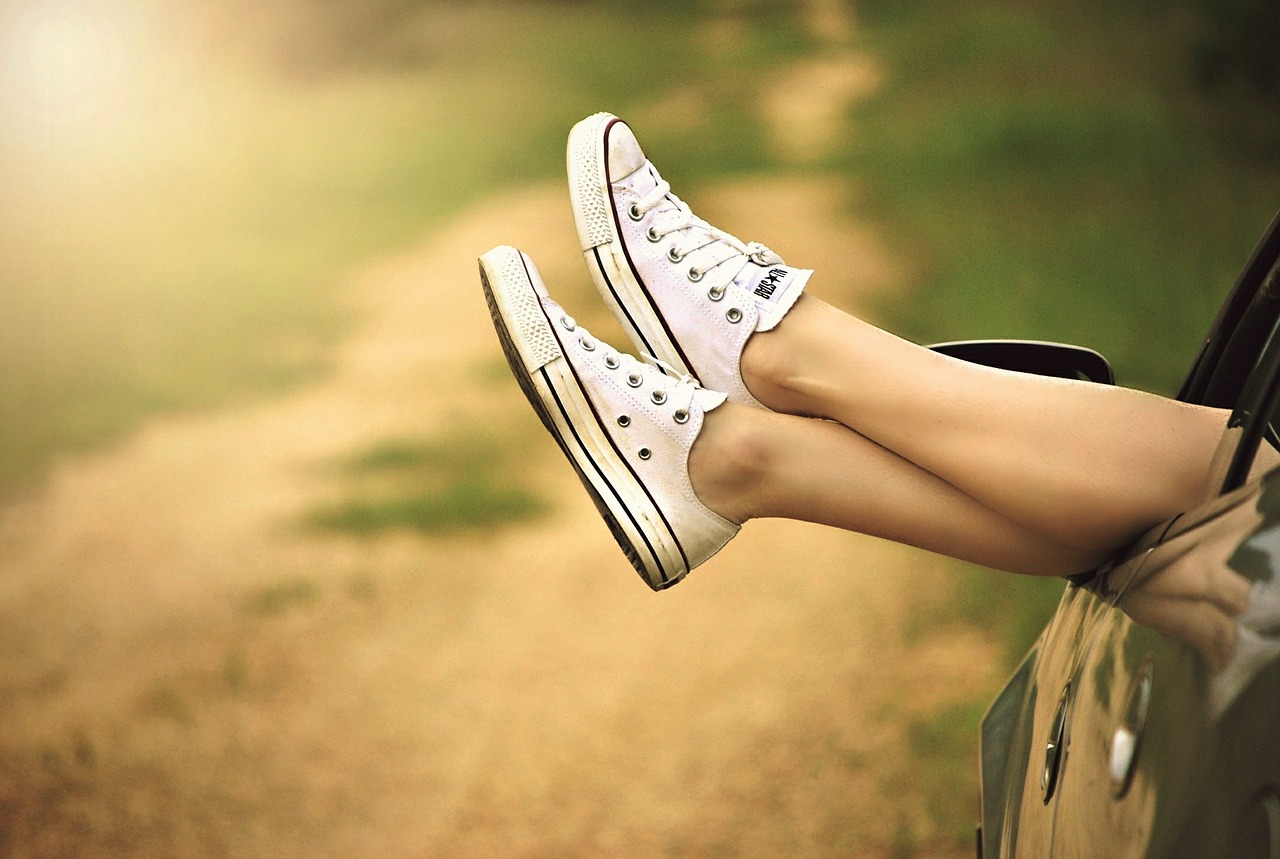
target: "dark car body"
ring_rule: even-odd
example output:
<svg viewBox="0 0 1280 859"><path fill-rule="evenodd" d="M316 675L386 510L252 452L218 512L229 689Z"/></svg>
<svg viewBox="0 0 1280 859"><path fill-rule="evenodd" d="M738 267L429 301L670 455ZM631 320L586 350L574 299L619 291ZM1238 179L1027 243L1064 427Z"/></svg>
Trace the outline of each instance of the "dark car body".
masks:
<svg viewBox="0 0 1280 859"><path fill-rule="evenodd" d="M1280 443L1274 430L1280 401L1280 229L1280 214L1263 237L1219 312L1178 396L1183 401L1231 409L1231 416L1210 467L1211 481L1196 506L1148 531L1097 573L1069 582L1053 617L984 718L981 739L981 819L977 853L986 859L1013 857L1115 857L1280 858L1280 611L1266 609L1280 605ZM1244 577L1258 603L1243 615L1222 609L1211 584L1225 576ZM1024 357L1015 369L1062 374ZM1004 364L997 353L967 356L985 363ZM1089 358L1078 369L1097 379ZM951 352L975 347L948 343ZM1062 354L1048 363L1060 369Z"/></svg>

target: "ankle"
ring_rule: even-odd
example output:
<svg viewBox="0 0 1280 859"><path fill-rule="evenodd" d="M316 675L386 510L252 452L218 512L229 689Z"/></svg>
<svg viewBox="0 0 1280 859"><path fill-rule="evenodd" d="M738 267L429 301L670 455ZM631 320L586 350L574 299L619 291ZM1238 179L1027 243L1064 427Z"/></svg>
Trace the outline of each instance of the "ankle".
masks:
<svg viewBox="0 0 1280 859"><path fill-rule="evenodd" d="M775 454L769 444L766 429L767 414L755 408L726 403L705 416L702 429L689 454L689 476L696 495L712 511L738 524L756 516Z"/></svg>
<svg viewBox="0 0 1280 859"><path fill-rule="evenodd" d="M829 417L819 405L823 400L823 382L819 372L825 362L817 350L820 345L807 335L813 330L814 299L802 295L801 299L779 326L771 331L754 334L746 344L741 359L741 373L747 389L762 403L775 411L808 416Z"/></svg>

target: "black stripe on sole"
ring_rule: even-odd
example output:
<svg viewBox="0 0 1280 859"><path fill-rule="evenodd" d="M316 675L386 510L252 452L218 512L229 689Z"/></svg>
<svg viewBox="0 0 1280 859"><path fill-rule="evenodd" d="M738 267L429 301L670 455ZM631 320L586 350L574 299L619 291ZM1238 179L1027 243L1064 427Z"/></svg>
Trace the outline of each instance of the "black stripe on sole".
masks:
<svg viewBox="0 0 1280 859"><path fill-rule="evenodd" d="M611 191L612 186L608 158L608 138L613 126L621 122L616 116L607 124L600 137L602 152L600 162L604 175L603 191L607 196L614 223L614 240L621 248L632 275L647 303L651 318L657 321L668 341L674 349L685 371L701 381L696 369L687 357L663 316L658 309L646 284L641 277L624 240L615 198Z"/></svg>
<svg viewBox="0 0 1280 859"><path fill-rule="evenodd" d="M583 465L558 427L550 409L526 368L499 307L485 268L481 264L480 271L482 284L493 322L509 366L526 398L573 468L622 551L645 583L655 591L670 587L683 577L668 577L659 555L633 512L620 496L575 428L552 380L543 367L539 372L565 424L572 431L574 444L603 484L609 488L620 509L624 511L643 543L643 549L634 542L585 471ZM645 554L652 559L652 566L646 562ZM600 431L608 438L607 431L600 425ZM583 395L583 399L590 405L590 400ZM651 570L657 573L657 581L652 574Z"/></svg>
<svg viewBox="0 0 1280 859"><path fill-rule="evenodd" d="M591 249L595 259L595 268L601 279L607 286L609 291L613 298L613 307L619 310L626 318L629 323L629 330L634 332L645 352L650 355L658 356L659 351L652 346L641 327L637 322L626 303L619 294L608 274L601 259L600 246Z"/></svg>

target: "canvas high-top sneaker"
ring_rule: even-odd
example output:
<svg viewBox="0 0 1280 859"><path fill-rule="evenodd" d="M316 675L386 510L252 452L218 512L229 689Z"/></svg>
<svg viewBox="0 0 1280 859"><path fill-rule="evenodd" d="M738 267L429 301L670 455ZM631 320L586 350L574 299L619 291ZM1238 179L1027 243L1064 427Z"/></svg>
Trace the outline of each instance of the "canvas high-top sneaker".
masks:
<svg viewBox="0 0 1280 859"><path fill-rule="evenodd" d="M585 260L602 295L639 349L692 376L711 389L724 391L732 401L764 408L747 389L740 373L741 352L752 333L774 328L799 297L812 272L785 265L780 258L761 243L746 243L696 217L646 158L629 126L612 114L599 113L580 121L569 133L567 165L574 216Z"/></svg>
<svg viewBox="0 0 1280 859"><path fill-rule="evenodd" d="M740 528L709 509L695 495L688 474L688 456L701 428L704 414L724 403L726 395L704 389L690 377L673 378L595 339L551 299L531 259L512 247L496 247L479 258L482 284L499 339L514 375L537 414L570 461L622 549L646 583L656 591L671 586L725 545Z"/></svg>

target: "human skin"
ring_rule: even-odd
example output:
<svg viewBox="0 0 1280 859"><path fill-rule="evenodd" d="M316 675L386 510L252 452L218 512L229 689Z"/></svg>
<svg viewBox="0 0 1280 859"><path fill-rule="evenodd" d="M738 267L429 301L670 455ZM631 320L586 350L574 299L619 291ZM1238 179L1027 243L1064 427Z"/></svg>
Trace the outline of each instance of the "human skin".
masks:
<svg viewBox="0 0 1280 859"><path fill-rule="evenodd" d="M689 459L691 482L706 505L734 521L780 516L825 524L883 537L1012 572L1045 575L1076 573L1093 568L1143 530L1189 507L1203 489L1211 456L1225 425L1227 411L1194 406L1135 390L993 369L950 358L894 336L806 293L775 329L752 336L742 355L741 370L748 389L774 413L728 404L709 413Z"/></svg>

